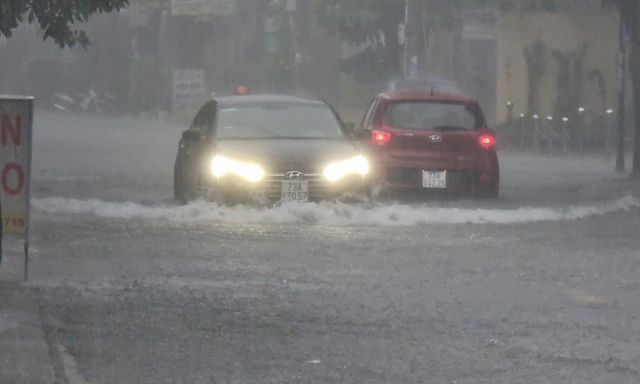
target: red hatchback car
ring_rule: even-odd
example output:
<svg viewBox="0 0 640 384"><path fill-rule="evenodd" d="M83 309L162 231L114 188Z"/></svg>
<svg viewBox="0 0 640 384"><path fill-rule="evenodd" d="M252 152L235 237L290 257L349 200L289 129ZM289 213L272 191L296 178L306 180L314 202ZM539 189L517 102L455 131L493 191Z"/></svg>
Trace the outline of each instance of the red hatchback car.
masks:
<svg viewBox="0 0 640 384"><path fill-rule="evenodd" d="M495 147L495 133L487 125L480 106L476 100L470 97L446 93L430 92L399 91L380 95L373 101L365 115L357 134L361 137L368 137L369 151L375 166L374 170L375 185L388 192L407 190L422 191L440 191L450 195L462 193L475 197L496 198L499 194L499 165Z"/></svg>

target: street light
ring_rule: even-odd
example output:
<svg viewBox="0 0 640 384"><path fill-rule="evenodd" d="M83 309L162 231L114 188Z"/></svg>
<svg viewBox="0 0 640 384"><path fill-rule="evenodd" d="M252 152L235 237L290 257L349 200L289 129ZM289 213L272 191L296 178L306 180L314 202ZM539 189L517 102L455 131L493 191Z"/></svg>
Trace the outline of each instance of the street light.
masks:
<svg viewBox="0 0 640 384"><path fill-rule="evenodd" d="M510 130L514 129L513 124L513 109L514 107L512 102L510 101L508 101L506 105L507 105L507 124Z"/></svg>
<svg viewBox="0 0 640 384"><path fill-rule="evenodd" d="M536 113L532 116L534 120L534 150L539 153L539 123L538 121L539 117Z"/></svg>
<svg viewBox="0 0 640 384"><path fill-rule="evenodd" d="M520 151L524 151L524 144L525 128L526 130L525 123L525 114L523 113L520 114L521 120L521 130L519 139L520 139L519 145Z"/></svg>
<svg viewBox="0 0 640 384"><path fill-rule="evenodd" d="M611 154L611 137L612 125L611 116L614 111L610 108L606 110L607 117L606 122L606 126L605 149L605 157L607 162L609 161Z"/></svg>
<svg viewBox="0 0 640 384"><path fill-rule="evenodd" d="M563 152L566 154L568 151L568 123L569 119L568 117L564 117L562 118L563 124L563 136L562 140L563 146Z"/></svg>
<svg viewBox="0 0 640 384"><path fill-rule="evenodd" d="M581 157L583 154L583 134L584 118L583 113L585 112L585 108L581 107L578 110L580 118L579 119L578 126L579 146L579 153Z"/></svg>
<svg viewBox="0 0 640 384"><path fill-rule="evenodd" d="M552 122L553 118L552 116L548 116L547 118L548 122L547 127L547 153L550 154L552 153Z"/></svg>

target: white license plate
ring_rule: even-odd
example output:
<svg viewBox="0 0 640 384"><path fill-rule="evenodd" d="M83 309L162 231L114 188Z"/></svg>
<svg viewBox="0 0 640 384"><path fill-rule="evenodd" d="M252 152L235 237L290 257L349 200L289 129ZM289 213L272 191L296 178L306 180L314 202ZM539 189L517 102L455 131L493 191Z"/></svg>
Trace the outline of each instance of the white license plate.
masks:
<svg viewBox="0 0 640 384"><path fill-rule="evenodd" d="M287 201L292 201L301 202L308 201L308 181L282 181L282 191L281 196L282 200Z"/></svg>
<svg viewBox="0 0 640 384"><path fill-rule="evenodd" d="M442 172L422 171L422 182L423 188L446 188L446 171Z"/></svg>

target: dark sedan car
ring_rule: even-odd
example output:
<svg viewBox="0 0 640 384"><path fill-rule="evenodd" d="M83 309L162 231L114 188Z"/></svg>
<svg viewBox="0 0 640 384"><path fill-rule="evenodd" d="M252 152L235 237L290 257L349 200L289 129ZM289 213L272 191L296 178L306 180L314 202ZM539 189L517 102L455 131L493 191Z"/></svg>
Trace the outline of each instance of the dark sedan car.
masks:
<svg viewBox="0 0 640 384"><path fill-rule="evenodd" d="M345 126L333 108L325 102L294 97L267 95L246 95L216 98L205 104L197 114L190 128L183 133L175 163L174 182L174 196L184 202L199 198L211 199L220 204L232 204L242 202L273 203L283 201L314 201L340 198L346 194L356 194L366 190L369 163L365 157L359 154L350 134L351 127Z"/></svg>

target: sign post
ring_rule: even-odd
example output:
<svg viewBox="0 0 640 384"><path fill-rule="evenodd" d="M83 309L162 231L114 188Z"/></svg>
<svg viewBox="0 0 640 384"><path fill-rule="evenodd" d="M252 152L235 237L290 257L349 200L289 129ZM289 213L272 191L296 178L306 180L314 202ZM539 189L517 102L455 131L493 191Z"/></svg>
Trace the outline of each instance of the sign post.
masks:
<svg viewBox="0 0 640 384"><path fill-rule="evenodd" d="M10 235L24 236L24 281L28 280L29 265L30 189L33 114L33 97L0 96L0 206L2 225L1 236Z"/></svg>
<svg viewBox="0 0 640 384"><path fill-rule="evenodd" d="M180 111L198 108L202 102L205 96L204 92L205 86L205 74L204 70L180 69L182 70L174 70L173 77L173 111Z"/></svg>

